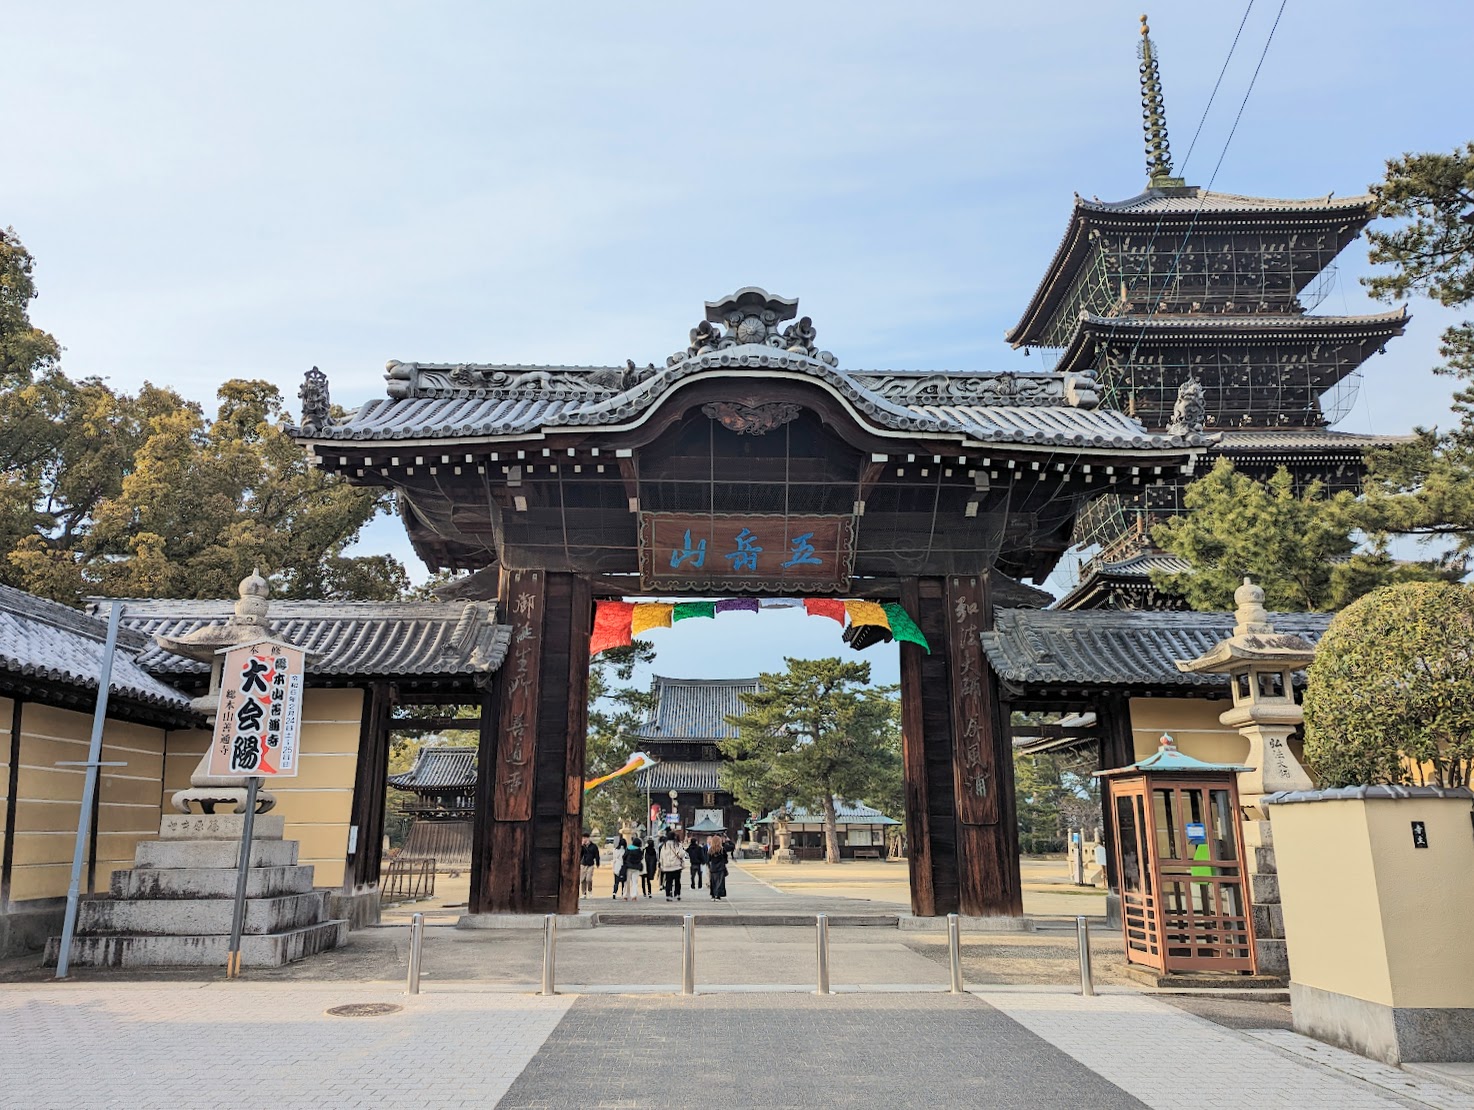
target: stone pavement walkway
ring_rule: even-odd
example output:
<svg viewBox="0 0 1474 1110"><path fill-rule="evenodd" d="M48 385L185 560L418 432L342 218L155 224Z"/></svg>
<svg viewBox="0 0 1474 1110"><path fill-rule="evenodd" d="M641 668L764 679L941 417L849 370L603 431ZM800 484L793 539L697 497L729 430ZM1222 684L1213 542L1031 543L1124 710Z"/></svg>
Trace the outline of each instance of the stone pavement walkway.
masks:
<svg viewBox="0 0 1474 1110"><path fill-rule="evenodd" d="M215 982L191 986L177 983L23 985L0 988L0 1029L5 1030L0 1105L53 1110L179 1106L194 1107L498 1106L508 1110L684 1110L874 1105L888 1108L1005 1107L1256 1107L1435 1107L1453 1110L1474 1107L1474 1096L1277 1031L1232 1030L1133 992L1110 992L1088 1000L1062 990L996 987L971 995L900 993L816 997L808 994L606 995L541 997L495 992L478 983L436 983L412 998L389 984ZM382 1003L401 1008L380 1016L334 1017L327 1009L355 1003Z"/></svg>

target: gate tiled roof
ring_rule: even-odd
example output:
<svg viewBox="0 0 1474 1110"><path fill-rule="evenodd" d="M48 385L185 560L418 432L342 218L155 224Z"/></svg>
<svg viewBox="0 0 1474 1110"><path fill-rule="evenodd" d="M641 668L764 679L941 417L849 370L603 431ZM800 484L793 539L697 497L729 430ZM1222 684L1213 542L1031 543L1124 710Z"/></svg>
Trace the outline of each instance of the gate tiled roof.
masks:
<svg viewBox="0 0 1474 1110"><path fill-rule="evenodd" d="M1194 659L1234 633L1234 613L1131 610L1048 610L996 609L994 630L982 633L983 648L1001 679L1014 684L1065 686L1181 687L1185 689L1227 687L1228 676L1180 672L1174 661ZM1328 613L1278 613L1270 616L1277 631L1301 636L1313 644L1319 641L1333 615Z"/></svg>
<svg viewBox="0 0 1474 1110"><path fill-rule="evenodd" d="M478 601L369 602L272 600L268 619L275 634L306 649L308 677L344 680L381 677L388 679L463 675L485 680L502 664L509 643L510 627L497 623L495 603ZM125 602L124 625L134 632L178 638L204 625L228 620L233 611L233 600L130 599ZM171 653L152 643L139 654L139 662L147 671L160 676L205 675L208 664ZM92 601L93 612L101 611L106 601Z"/></svg>

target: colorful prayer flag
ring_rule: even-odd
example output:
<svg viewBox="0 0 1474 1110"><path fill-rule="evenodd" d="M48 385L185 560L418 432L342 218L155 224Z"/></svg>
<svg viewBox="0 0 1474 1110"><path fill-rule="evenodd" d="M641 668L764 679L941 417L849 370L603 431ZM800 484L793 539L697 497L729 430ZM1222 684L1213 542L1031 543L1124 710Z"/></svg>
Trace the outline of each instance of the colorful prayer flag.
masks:
<svg viewBox="0 0 1474 1110"><path fill-rule="evenodd" d="M930 654L929 643L918 627L900 603L888 602L882 605L889 621L889 626L896 640L912 642L922 647Z"/></svg>
<svg viewBox="0 0 1474 1110"><path fill-rule="evenodd" d="M715 618L715 602L684 602L675 604L672 616L673 621L678 621L695 618Z"/></svg>
<svg viewBox="0 0 1474 1110"><path fill-rule="evenodd" d="M799 598L772 598L760 600L760 608L764 610L771 609L794 609L802 607L803 603Z"/></svg>
<svg viewBox="0 0 1474 1110"><path fill-rule="evenodd" d="M890 625L885 609L879 604L874 602L858 600L850 600L843 603L846 612L852 624L859 625L873 625L889 629Z"/></svg>
<svg viewBox="0 0 1474 1110"><path fill-rule="evenodd" d="M590 656L610 648L632 644L632 621L635 604L621 601L597 601L593 629L590 642Z"/></svg>
<svg viewBox="0 0 1474 1110"><path fill-rule="evenodd" d="M806 611L810 616L820 616L829 617L842 625L845 620L845 602L834 599L805 599L803 604Z"/></svg>
<svg viewBox="0 0 1474 1110"><path fill-rule="evenodd" d="M631 636L635 635L652 628L671 627L673 603L635 603L632 615Z"/></svg>
<svg viewBox="0 0 1474 1110"><path fill-rule="evenodd" d="M737 598L720 600L715 603L715 610L718 614L726 612L746 611L756 613L759 609L759 601L755 598Z"/></svg>

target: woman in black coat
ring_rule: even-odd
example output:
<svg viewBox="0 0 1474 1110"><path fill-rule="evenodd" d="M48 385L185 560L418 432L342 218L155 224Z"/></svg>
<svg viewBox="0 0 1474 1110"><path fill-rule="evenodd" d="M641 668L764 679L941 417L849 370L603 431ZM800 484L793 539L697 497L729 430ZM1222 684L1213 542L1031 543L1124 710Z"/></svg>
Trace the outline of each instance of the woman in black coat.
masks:
<svg viewBox="0 0 1474 1110"><path fill-rule="evenodd" d="M644 854L644 866L641 875L641 886L642 894L646 897L653 897L653 882L658 866L658 855L653 836L646 839Z"/></svg>
<svg viewBox="0 0 1474 1110"><path fill-rule="evenodd" d="M729 857L724 843L721 838L714 836L709 839L707 847L707 864L709 875L709 892L712 900L723 900L727 896L726 883Z"/></svg>

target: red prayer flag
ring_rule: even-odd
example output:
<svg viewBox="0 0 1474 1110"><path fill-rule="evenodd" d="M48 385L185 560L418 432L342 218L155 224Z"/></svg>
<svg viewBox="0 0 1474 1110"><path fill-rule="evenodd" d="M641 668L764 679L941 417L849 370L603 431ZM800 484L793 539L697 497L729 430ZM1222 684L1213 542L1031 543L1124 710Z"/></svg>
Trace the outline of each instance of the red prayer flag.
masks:
<svg viewBox="0 0 1474 1110"><path fill-rule="evenodd" d="M837 599L804 599L804 607L808 615L829 617L842 625L845 623L846 615L845 602Z"/></svg>
<svg viewBox="0 0 1474 1110"><path fill-rule="evenodd" d="M633 641L631 629L635 603L619 601L597 601L590 644L590 656L595 655L608 648L630 645Z"/></svg>

